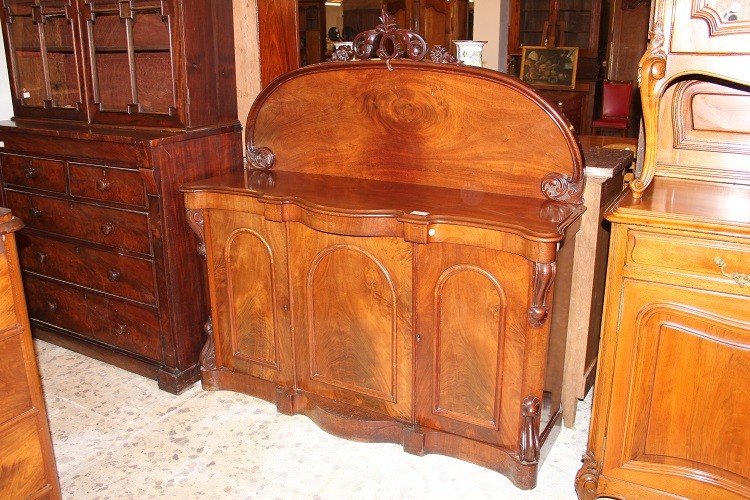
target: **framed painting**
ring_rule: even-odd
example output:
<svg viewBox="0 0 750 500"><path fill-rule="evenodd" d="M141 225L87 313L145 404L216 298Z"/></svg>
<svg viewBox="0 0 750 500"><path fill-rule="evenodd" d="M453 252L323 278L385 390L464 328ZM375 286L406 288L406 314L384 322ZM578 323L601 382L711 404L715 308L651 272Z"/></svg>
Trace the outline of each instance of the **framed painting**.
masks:
<svg viewBox="0 0 750 500"><path fill-rule="evenodd" d="M562 89L571 89L575 88L578 53L578 47L561 47L523 46L520 79L524 82L539 88Z"/></svg>

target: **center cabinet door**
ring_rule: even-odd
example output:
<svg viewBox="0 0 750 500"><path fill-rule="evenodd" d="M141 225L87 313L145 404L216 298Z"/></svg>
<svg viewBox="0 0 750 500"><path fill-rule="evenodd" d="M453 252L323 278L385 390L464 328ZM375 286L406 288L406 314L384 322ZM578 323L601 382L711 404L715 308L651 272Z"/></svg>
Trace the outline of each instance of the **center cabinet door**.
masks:
<svg viewBox="0 0 750 500"><path fill-rule="evenodd" d="M529 262L520 256L494 250L455 244L416 245L416 303L420 305L416 313L416 370L419 375L415 387L415 410L417 424L509 448L516 448L520 423L521 391L531 269Z"/></svg>
<svg viewBox="0 0 750 500"><path fill-rule="evenodd" d="M407 421L412 420L412 245L398 237L353 237L317 232L299 223L289 223L290 267L298 385L301 390Z"/></svg>

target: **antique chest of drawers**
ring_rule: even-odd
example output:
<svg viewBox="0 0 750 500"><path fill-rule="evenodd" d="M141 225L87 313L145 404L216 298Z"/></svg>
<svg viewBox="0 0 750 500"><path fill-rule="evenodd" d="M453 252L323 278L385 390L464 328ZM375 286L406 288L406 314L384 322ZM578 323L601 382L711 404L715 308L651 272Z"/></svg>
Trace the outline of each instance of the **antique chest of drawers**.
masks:
<svg viewBox="0 0 750 500"><path fill-rule="evenodd" d="M202 278L191 243L185 242L183 210L176 189L179 184L208 175L208 155L214 161L211 173L239 169L241 158L239 125L185 133L153 132L92 131L72 126L54 130L41 126L5 122L0 125L0 137L5 142L0 157L4 202L27 225L18 235L18 245L32 326L37 336L157 379L161 388L177 393L198 378L197 361L203 334L201 327L208 316L202 298Z"/></svg>

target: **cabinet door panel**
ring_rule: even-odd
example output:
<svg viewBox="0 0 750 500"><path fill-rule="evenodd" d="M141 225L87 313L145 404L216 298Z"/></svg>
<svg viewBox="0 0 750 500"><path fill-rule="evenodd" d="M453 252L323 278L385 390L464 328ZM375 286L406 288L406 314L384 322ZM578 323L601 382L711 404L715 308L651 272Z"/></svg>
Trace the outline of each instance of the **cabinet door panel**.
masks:
<svg viewBox="0 0 750 500"><path fill-rule="evenodd" d="M713 54L736 54L739 47L747 47L750 42L750 12L747 1L741 2L730 0L695 0L690 2L674 0L674 8L671 47L671 52L678 52Z"/></svg>
<svg viewBox="0 0 750 500"><path fill-rule="evenodd" d="M217 361L220 367L230 368L256 377L290 386L293 379L291 337L289 314L289 294L284 227L282 223L265 221L260 215L216 210L208 214L210 220L206 236L210 278L217 296L212 298Z"/></svg>
<svg viewBox="0 0 750 500"><path fill-rule="evenodd" d="M360 238L318 233L300 224L292 223L289 231L291 245L299 251L289 259L292 279L296 343L298 351L298 380L300 388L343 402L349 403L406 420L411 420L412 301L411 292L412 245L397 238Z"/></svg>
<svg viewBox="0 0 750 500"><path fill-rule="evenodd" d="M627 480L684 495L704 497L732 493L750 496L750 435L747 431L747 415L750 410L750 389L747 385L747 375L750 371L750 325L747 320L750 309L750 298L657 284L625 281L621 320L615 369L619 383L613 389L604 473ZM731 435L732 446L726 446L727 435ZM717 374L721 374L721 382L717 383Z"/></svg>
<svg viewBox="0 0 750 500"><path fill-rule="evenodd" d="M421 338L417 348L417 370L424 378L417 381L418 392L416 399L417 422L426 426L509 447L516 446L518 433L523 349L526 326L530 264L519 256L469 246L446 244L417 246L417 303L422 305L417 312L417 333Z"/></svg>

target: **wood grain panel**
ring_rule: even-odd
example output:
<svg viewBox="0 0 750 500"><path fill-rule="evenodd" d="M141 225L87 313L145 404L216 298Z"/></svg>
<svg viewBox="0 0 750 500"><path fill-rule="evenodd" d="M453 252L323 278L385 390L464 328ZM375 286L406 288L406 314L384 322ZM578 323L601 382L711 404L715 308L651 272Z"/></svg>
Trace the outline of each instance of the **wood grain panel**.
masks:
<svg viewBox="0 0 750 500"><path fill-rule="evenodd" d="M316 257L308 271L306 289L309 307L308 313L311 378L349 391L358 392L395 403L397 313L396 290L388 271L376 256L353 245L335 245L327 248Z"/></svg>
<svg viewBox="0 0 750 500"><path fill-rule="evenodd" d="M582 154L566 120L547 102L526 85L501 73L474 68L439 65L433 63L391 62L392 72L380 60L305 67L278 80L258 97L248 117L246 131L249 143L257 147L268 147L276 154L274 171L289 171L327 175L341 175L345 171L347 177L464 189L544 199L539 182L552 171L570 175L582 167ZM347 126L330 127L330 116Z"/></svg>
<svg viewBox="0 0 750 500"><path fill-rule="evenodd" d="M0 351L4 355L0 364L0 407L0 426L12 418L19 415L33 407L31 392L24 365L24 359L21 344L19 340L20 331L15 331L7 335L0 335ZM3 321L3 325L8 324Z"/></svg>
<svg viewBox="0 0 750 500"><path fill-rule="evenodd" d="M49 494L50 479L47 475L47 470L38 434L40 431L37 427L37 413L31 413L11 427L0 428L0 498L10 499L35 497L46 489L45 493Z"/></svg>
<svg viewBox="0 0 750 500"><path fill-rule="evenodd" d="M231 310L232 328L231 333L232 355L254 363L278 369L278 340L275 334L276 306L274 298L275 282L272 250L269 244L260 234L250 229L242 228L233 232L227 240L224 255L227 271L227 288Z"/></svg>
<svg viewBox="0 0 750 500"><path fill-rule="evenodd" d="M436 330L435 334L436 352L436 373L437 377L434 398L434 411L452 419L496 429L498 410L501 350L504 318L506 314L505 296L501 286L494 277L481 268L462 265L448 268L439 279L435 293ZM467 291L471 291L471 301L466 301Z"/></svg>
<svg viewBox="0 0 750 500"><path fill-rule="evenodd" d="M359 238L316 232L298 223L289 223L289 245L298 250L290 258L297 357L297 377L300 388L334 400L410 421L412 412L412 245L400 238L388 237Z"/></svg>

